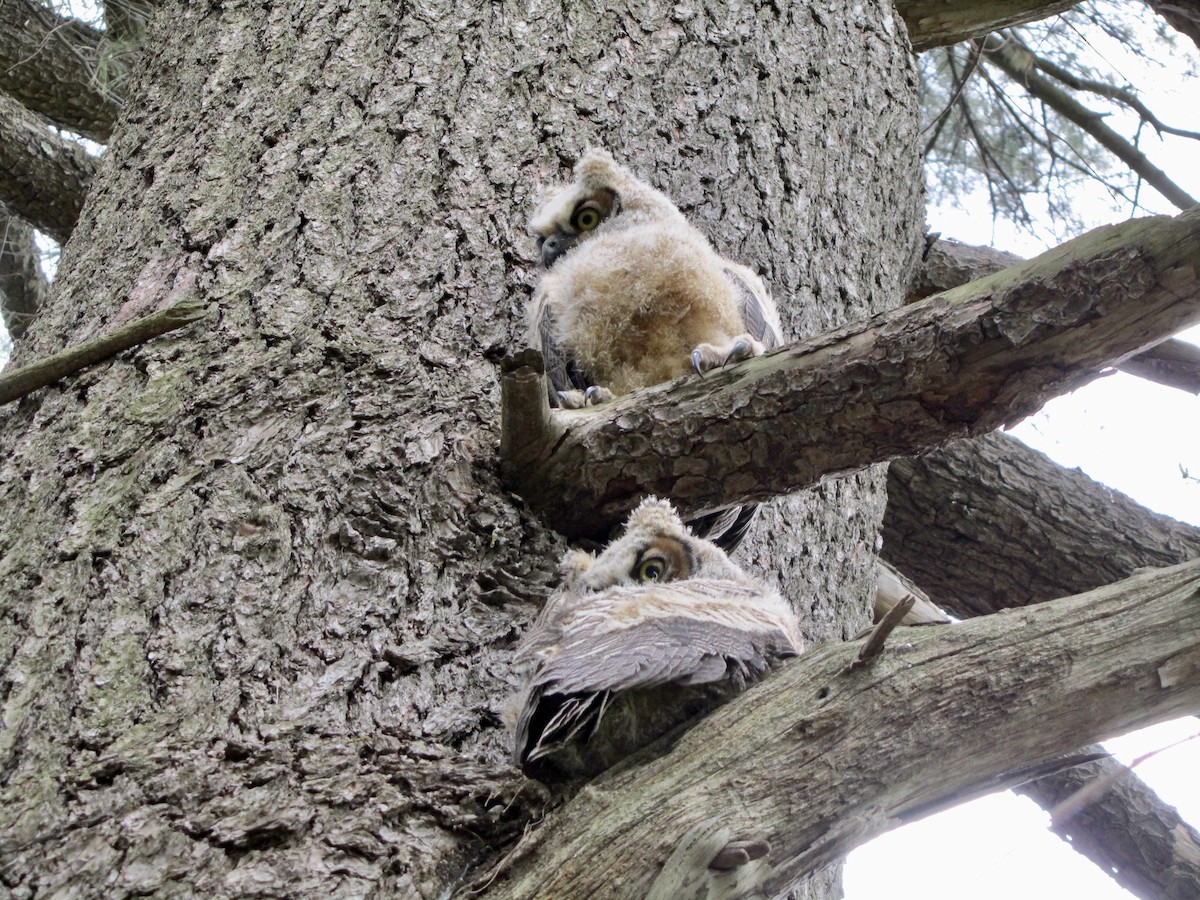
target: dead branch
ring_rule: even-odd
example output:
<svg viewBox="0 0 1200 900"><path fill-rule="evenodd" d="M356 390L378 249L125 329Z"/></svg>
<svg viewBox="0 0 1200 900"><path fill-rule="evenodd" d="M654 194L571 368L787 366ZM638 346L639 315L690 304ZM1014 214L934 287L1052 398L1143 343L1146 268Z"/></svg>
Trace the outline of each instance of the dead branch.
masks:
<svg viewBox="0 0 1200 900"><path fill-rule="evenodd" d="M10 402L73 373L161 335L183 327L205 316L208 308L202 303L186 301L140 318L107 334L102 335L0 376L0 405Z"/></svg>
<svg viewBox="0 0 1200 900"><path fill-rule="evenodd" d="M897 0L895 6L905 22L914 50L918 52L952 44L974 37L980 37L1001 28L1047 18L1058 14L1075 5L1079 0L995 0L985 3L949 3L944 0Z"/></svg>

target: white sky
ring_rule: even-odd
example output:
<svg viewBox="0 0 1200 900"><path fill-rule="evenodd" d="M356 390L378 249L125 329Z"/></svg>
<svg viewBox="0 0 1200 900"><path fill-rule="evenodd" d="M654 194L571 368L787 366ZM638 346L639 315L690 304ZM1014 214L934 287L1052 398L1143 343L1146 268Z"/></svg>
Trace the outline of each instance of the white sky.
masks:
<svg viewBox="0 0 1200 900"><path fill-rule="evenodd" d="M880 837L850 854L845 875L845 900L903 900L912 896L926 900L1114 900L1133 896L1048 830L1049 817L1033 802L1006 792L968 803ZM1116 372L1053 402L1009 432L1029 445L1125 493L1150 508L1200 527L1200 483L1183 478L1181 467L1200 479L1200 398ZM1131 58L1101 38L1094 38L1094 47L1133 83L1139 86L1148 105L1169 125L1200 131L1197 83L1178 61L1165 73ZM1200 739L1163 751L1137 767L1138 774L1193 825L1200 824ZM929 227L946 237L1034 256L1054 241L1044 243L1002 222L992 224L984 195L965 203L968 209L930 208ZM1142 149L1189 193L1200 198L1200 144L1183 138L1144 136ZM1139 755L1200 733L1200 720L1187 717L1105 743L1115 757L1128 764ZM1106 197L1080 193L1076 208L1090 228L1129 217L1130 209L1114 209ZM1155 213L1174 214L1178 211L1147 187L1140 200ZM1180 335L1200 345L1200 327ZM1197 59L1191 45L1181 42L1179 49Z"/></svg>

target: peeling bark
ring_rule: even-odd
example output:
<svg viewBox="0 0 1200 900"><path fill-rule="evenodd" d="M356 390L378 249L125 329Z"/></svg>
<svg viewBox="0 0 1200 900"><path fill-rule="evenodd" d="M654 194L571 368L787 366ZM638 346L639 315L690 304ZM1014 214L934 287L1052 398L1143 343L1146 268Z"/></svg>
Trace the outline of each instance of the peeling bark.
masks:
<svg viewBox="0 0 1200 900"><path fill-rule="evenodd" d="M507 435L504 477L557 531L574 536L602 534L646 493L670 495L690 516L795 490L872 463L915 454L955 438L984 433L1037 410L1047 398L1086 384L1102 370L1200 320L1200 208L1172 218L1154 217L1098 229L1020 266L808 342L787 346L706 378L692 377L641 391L584 411L551 411L545 432ZM512 405L521 394L507 393L508 421L514 421Z"/></svg>
<svg viewBox="0 0 1200 900"><path fill-rule="evenodd" d="M944 627L900 628L870 668L852 669L857 645L826 645L794 661L778 674L704 720L675 742L669 754L642 766L608 772L552 816L480 896L513 899L533 895L577 898L706 896L705 889L733 896L781 894L793 880L890 828L1011 782L1004 773L1050 761L1062 749L1200 709L1200 562L1194 562L1028 609ZM732 839L769 841L769 855L726 874L705 865Z"/></svg>

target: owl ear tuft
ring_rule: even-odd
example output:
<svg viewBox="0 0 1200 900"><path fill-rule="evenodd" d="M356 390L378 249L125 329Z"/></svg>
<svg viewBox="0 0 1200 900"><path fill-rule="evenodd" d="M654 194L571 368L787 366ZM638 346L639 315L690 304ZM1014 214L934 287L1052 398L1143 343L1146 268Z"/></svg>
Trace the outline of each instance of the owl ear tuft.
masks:
<svg viewBox="0 0 1200 900"><path fill-rule="evenodd" d="M687 530L681 519L669 501L650 496L644 499L631 514L627 522L625 531L627 534L635 531L668 532L676 531L683 532Z"/></svg>
<svg viewBox="0 0 1200 900"><path fill-rule="evenodd" d="M600 148L588 148L574 167L574 176L590 190L613 186L621 179L621 170L614 158L608 151Z"/></svg>

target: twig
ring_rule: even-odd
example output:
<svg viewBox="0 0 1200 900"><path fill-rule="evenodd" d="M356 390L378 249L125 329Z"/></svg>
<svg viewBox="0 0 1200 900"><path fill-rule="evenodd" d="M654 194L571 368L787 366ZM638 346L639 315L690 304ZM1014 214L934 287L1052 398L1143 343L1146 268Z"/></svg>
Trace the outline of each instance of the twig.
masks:
<svg viewBox="0 0 1200 900"><path fill-rule="evenodd" d="M196 301L185 301L138 319L107 334L102 335L0 376L0 405L6 404L89 366L169 332L183 327L207 315L207 305Z"/></svg>
<svg viewBox="0 0 1200 900"><path fill-rule="evenodd" d="M887 638L911 610L916 603L916 597L909 595L895 605L874 628L855 660L850 666L850 670L867 666L882 650Z"/></svg>

